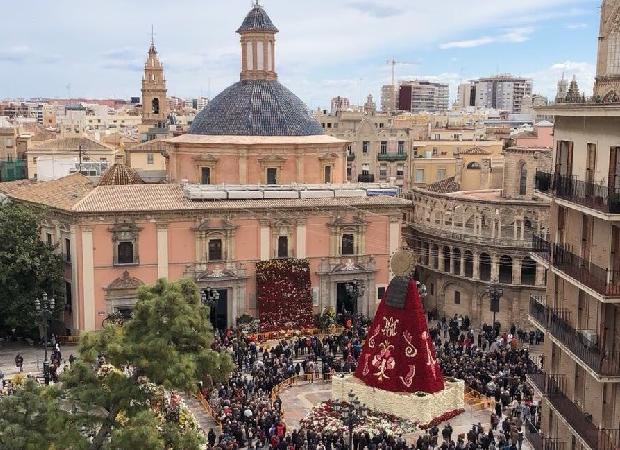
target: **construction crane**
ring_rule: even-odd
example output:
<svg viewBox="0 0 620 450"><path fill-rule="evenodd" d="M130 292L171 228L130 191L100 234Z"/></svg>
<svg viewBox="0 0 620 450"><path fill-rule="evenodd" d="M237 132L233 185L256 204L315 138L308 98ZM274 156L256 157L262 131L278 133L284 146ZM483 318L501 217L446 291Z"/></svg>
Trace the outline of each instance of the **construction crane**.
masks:
<svg viewBox="0 0 620 450"><path fill-rule="evenodd" d="M419 65L419 62L408 62L398 61L393 57L392 59L387 61L387 64L392 66L392 86L395 86L396 82L396 75L395 71L396 69L396 65Z"/></svg>

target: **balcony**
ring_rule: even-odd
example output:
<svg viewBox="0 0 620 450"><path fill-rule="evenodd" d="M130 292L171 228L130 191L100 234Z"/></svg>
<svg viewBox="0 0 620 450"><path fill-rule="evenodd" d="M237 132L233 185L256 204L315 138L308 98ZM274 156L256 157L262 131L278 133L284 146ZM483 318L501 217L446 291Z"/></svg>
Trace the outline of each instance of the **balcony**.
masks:
<svg viewBox="0 0 620 450"><path fill-rule="evenodd" d="M406 153L379 153L377 156L378 161L392 162L403 161L407 161L408 157Z"/></svg>
<svg viewBox="0 0 620 450"><path fill-rule="evenodd" d="M603 296L607 296L611 297L620 296L620 271L612 270L608 268L603 268L578 256L570 251L566 245L556 244L552 246L552 260L553 266L595 291Z"/></svg>
<svg viewBox="0 0 620 450"><path fill-rule="evenodd" d="M559 198L607 214L620 214L620 188L615 188L600 184L578 180L573 176L566 176L539 171L536 171L535 182L536 189L540 192L548 194L554 193Z"/></svg>
<svg viewBox="0 0 620 450"><path fill-rule="evenodd" d="M578 406L565 395L566 376L562 374L548 374L543 373L527 375L528 380L539 390L543 393L551 405L563 418L583 441L593 450L615 450L619 448L620 442L620 438L619 430L615 429L603 429L594 425L590 415L581 410ZM538 443L535 436L532 445L536 448ZM544 438L540 438L540 441L544 442ZM546 450L544 446L540 448Z"/></svg>
<svg viewBox="0 0 620 450"><path fill-rule="evenodd" d="M600 348L595 334L587 332L589 330L577 330L570 324L570 311L566 309L555 309L541 303L541 299L536 297L530 297L529 317L535 321L554 338L570 350L582 363L601 376L620 376L620 354L616 353L611 354L605 350Z"/></svg>
<svg viewBox="0 0 620 450"><path fill-rule="evenodd" d="M375 178L374 174L362 174L358 175L358 182L361 183L373 183L375 182Z"/></svg>
<svg viewBox="0 0 620 450"><path fill-rule="evenodd" d="M532 252L534 252L544 260L547 262L551 262L551 244L545 239L541 236L537 235L532 235Z"/></svg>
<svg viewBox="0 0 620 450"><path fill-rule="evenodd" d="M535 177L535 189L542 193L548 194L552 194L552 174L547 172L537 171Z"/></svg>

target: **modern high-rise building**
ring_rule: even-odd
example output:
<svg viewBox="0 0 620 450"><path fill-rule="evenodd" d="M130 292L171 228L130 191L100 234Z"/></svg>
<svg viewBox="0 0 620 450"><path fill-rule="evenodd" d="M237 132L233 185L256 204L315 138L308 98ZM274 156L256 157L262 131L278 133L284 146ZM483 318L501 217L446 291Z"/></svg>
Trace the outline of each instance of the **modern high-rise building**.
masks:
<svg viewBox="0 0 620 450"><path fill-rule="evenodd" d="M601 8L601 13L600 30L598 44L597 73L596 73L595 94L604 102L617 101L620 94L620 0L603 0Z"/></svg>
<svg viewBox="0 0 620 450"><path fill-rule="evenodd" d="M449 106L449 86L443 83L439 83L422 80L415 80L400 82L398 92L398 110L405 111L416 113L421 112L437 112L446 111Z"/></svg>
<svg viewBox="0 0 620 450"><path fill-rule="evenodd" d="M383 85L381 93L381 108L382 112L386 113L390 113L396 110L396 87L391 84L389 85Z"/></svg>
<svg viewBox="0 0 620 450"><path fill-rule="evenodd" d="M515 77L509 74L502 74L496 76L474 80L460 85L458 99L464 103L464 106L474 106L478 108L493 109L517 114L522 113L523 103L523 97L532 95L533 83L531 79L519 77Z"/></svg>
<svg viewBox="0 0 620 450"><path fill-rule="evenodd" d="M579 95L575 82L573 102L569 86L565 102L541 108L537 112L555 116L554 137L555 143L553 172L539 171L536 176L536 187L540 195L551 198L550 231L534 239L534 258L547 268L547 296L530 298L529 320L545 333L543 373L528 376L531 384L542 394L541 429L536 433L526 426L526 435L535 448L608 450L620 448L620 100L614 73L620 73L620 60L613 59L620 43L620 0L602 2L601 35L598 58L599 62L595 102Z"/></svg>

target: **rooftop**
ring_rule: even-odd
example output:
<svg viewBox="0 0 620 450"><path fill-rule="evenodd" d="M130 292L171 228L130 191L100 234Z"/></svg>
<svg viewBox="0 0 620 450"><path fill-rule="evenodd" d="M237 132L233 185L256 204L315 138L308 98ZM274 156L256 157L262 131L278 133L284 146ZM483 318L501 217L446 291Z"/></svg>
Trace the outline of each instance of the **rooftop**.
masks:
<svg viewBox="0 0 620 450"><path fill-rule="evenodd" d="M231 145L241 144L242 145L276 145L305 144L318 144L343 143L344 141L334 137L326 135L292 136L244 136L222 135L201 135L186 134L167 140L166 142L177 144L208 144Z"/></svg>
<svg viewBox="0 0 620 450"><path fill-rule="evenodd" d="M28 150L45 151L78 151L81 146L82 151L114 151L113 147L100 143L87 137L62 137L44 141L33 146Z"/></svg>
<svg viewBox="0 0 620 450"><path fill-rule="evenodd" d="M79 174L74 174L61 179L47 182L21 181L0 184L0 192L11 198L31 203L35 203L64 211L80 213L160 212L181 211L222 211L272 209L305 209L339 207L410 207L411 201L385 195L358 197L302 198L292 199L252 199L197 201L189 199L184 190L184 186L177 184L100 185L95 187L87 178Z"/></svg>

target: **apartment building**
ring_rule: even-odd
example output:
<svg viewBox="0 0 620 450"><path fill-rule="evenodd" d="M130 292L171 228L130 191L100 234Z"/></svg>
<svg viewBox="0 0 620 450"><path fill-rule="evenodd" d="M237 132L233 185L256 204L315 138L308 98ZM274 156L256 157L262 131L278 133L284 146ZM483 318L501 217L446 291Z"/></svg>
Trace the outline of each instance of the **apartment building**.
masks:
<svg viewBox="0 0 620 450"><path fill-rule="evenodd" d="M449 88L448 84L432 82L423 80L415 80L411 81L404 81L400 82L398 90L398 109L402 111L406 111L414 113L423 112L436 112L447 111L449 107Z"/></svg>
<svg viewBox="0 0 620 450"><path fill-rule="evenodd" d="M543 395L541 432L527 436L536 448L546 448L551 444L555 448L605 450L620 448L620 99L610 80L608 68L599 64L595 89L596 98L578 103L562 103L539 110L555 117L553 172L538 171L535 185L541 194L551 198L550 234L534 237L535 259L548 268L546 296L530 298L529 320L545 333L543 374L529 375L530 383ZM617 12L620 7L620 0L607 1L603 2L599 43L606 42L609 33L617 36L620 29Z"/></svg>
<svg viewBox="0 0 620 450"><path fill-rule="evenodd" d="M524 98L528 96L531 98L533 87L533 80L508 74L500 74L500 75L474 80L460 85L457 99L457 103L462 107L474 106L478 108L493 109L518 114L523 112Z"/></svg>

